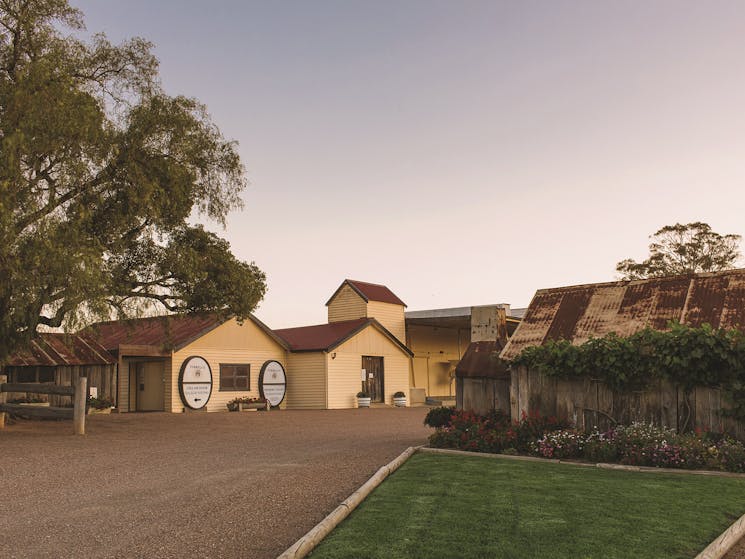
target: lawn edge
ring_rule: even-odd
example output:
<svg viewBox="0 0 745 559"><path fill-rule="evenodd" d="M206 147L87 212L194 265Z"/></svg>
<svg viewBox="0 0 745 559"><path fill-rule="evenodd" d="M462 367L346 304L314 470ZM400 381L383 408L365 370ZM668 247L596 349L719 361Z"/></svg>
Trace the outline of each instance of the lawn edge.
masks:
<svg viewBox="0 0 745 559"><path fill-rule="evenodd" d="M276 559L300 559L306 556L377 487L392 473L394 472L422 447L409 447L396 458L387 464L378 469L376 473L322 520L280 555Z"/></svg>
<svg viewBox="0 0 745 559"><path fill-rule="evenodd" d="M604 469L645 473L657 473L735 478L745 479L745 473L740 473L704 470L696 470L665 468L659 468L643 466L633 466L620 464L583 462L568 460L552 459L529 456L497 454L427 447L420 447L419 452L427 453L442 454L512 460L560 464Z"/></svg>

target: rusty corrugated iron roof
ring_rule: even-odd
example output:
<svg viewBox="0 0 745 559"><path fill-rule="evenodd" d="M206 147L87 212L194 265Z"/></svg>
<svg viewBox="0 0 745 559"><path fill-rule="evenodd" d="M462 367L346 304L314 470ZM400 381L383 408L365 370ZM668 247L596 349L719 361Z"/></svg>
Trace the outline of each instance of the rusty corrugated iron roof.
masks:
<svg viewBox="0 0 745 559"><path fill-rule="evenodd" d="M495 341L482 341L470 343L465 353L456 367L455 372L457 377L478 378L484 377L489 378L509 378L509 371L503 362L498 359L498 353L503 347L502 343L497 340Z"/></svg>
<svg viewBox="0 0 745 559"><path fill-rule="evenodd" d="M117 351L120 345L146 345L170 350L180 348L217 327L228 319L211 313L195 314L184 315L170 315L96 323L85 329L84 333L96 340L109 351Z"/></svg>
<svg viewBox="0 0 745 559"><path fill-rule="evenodd" d="M6 366L70 366L93 365L106 365L115 363L116 359L101 345L89 337L72 334L52 333L40 333L25 350L17 352L9 357Z"/></svg>
<svg viewBox="0 0 745 559"><path fill-rule="evenodd" d="M343 283L337 289L327 302L326 305L327 307L344 285L348 285L363 298L366 302L373 301L388 303L406 306L406 304L399 298L387 287L383 285L364 282L356 280L345 279Z"/></svg>
<svg viewBox="0 0 745 559"><path fill-rule="evenodd" d="M666 329L670 320L697 327L705 323L717 328L745 328L745 269L711 273L582 285L540 290L536 293L523 319L501 354L504 359L513 359L526 347L540 345L549 340L566 339L578 345L592 337L600 337L613 331L622 336L628 336L648 326L660 330Z"/></svg>

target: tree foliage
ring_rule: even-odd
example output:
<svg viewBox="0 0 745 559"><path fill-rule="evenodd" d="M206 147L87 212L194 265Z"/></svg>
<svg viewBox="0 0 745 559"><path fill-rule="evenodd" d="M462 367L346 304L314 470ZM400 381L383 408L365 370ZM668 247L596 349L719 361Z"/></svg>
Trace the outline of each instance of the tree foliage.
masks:
<svg viewBox="0 0 745 559"><path fill-rule="evenodd" d="M660 229L651 237L653 241L650 245L650 256L642 262L637 262L632 259L623 260L617 264L616 270L621 273L624 279L639 279L672 275L679 275L718 271L733 268L740 255L739 248L741 237L733 234L721 235L713 231L708 224L700 222L670 225Z"/></svg>
<svg viewBox="0 0 745 559"><path fill-rule="evenodd" d="M40 325L56 327L85 315L125 317L148 302L172 312L213 311L245 318L265 293L265 275L252 263L241 262L232 255L227 242L189 221L199 215L223 224L228 211L240 207L240 193L245 186L244 171L234 143L225 140L199 101L165 94L158 82L158 64L147 41L137 38L113 46L102 33L85 42L60 30L83 30L82 14L63 0L0 0L0 276L0 361L32 336Z"/></svg>

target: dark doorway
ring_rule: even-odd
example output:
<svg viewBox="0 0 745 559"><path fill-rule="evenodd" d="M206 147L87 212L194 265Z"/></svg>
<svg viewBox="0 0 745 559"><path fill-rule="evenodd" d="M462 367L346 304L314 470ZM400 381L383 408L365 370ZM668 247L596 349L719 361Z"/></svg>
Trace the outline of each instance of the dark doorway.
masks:
<svg viewBox="0 0 745 559"><path fill-rule="evenodd" d="M372 402L384 402L384 370L383 357L362 356L362 369L365 370L365 380L362 381L362 390L369 393Z"/></svg>

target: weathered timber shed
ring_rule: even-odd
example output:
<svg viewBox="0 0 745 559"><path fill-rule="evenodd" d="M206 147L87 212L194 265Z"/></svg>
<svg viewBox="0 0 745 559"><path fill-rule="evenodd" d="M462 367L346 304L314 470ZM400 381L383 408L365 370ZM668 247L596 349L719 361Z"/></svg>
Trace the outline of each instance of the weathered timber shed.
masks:
<svg viewBox="0 0 745 559"><path fill-rule="evenodd" d="M289 374L287 400L287 408L305 408L334 409L355 407L355 394L362 389L370 393L373 402L390 404L394 393L400 391L408 393L411 352L401 340L374 318L360 317L352 320L336 321L325 324L276 330L276 334L283 339L289 348L288 361Z"/></svg>
<svg viewBox="0 0 745 559"><path fill-rule="evenodd" d="M120 412L137 411L162 411L179 412L195 409L210 411L224 411L228 401L241 397L256 397L260 396L258 383L261 372L267 363L274 362L286 367L286 347L283 341L253 315L241 324L235 318L227 318L212 314L190 314L154 317L99 323L87 328L86 332L116 357L118 368L117 406ZM193 391L204 390L192 398L185 390L185 381ZM189 374L196 378L185 378Z"/></svg>
<svg viewBox="0 0 745 559"><path fill-rule="evenodd" d="M565 339L578 346L592 337L601 337L612 332L620 336L628 336L647 327L665 331L671 321L696 327L707 323L715 328L745 328L745 269L718 272L573 286L537 290L520 324L499 356L506 360L512 360L528 347L544 344L552 340ZM615 393L602 383L589 379L572 381L551 379L522 366L511 370L511 411L513 418L531 410L567 416L580 426L606 425L609 419L620 422L649 421L681 429L697 426L706 429L727 428L734 433L742 433L742 426L733 424L720 413L724 403L718 390L713 388L698 388L688 395L669 383L661 383L647 391L628 394Z"/></svg>
<svg viewBox="0 0 745 559"><path fill-rule="evenodd" d="M72 387L80 376L87 377L89 389L93 388L99 397L107 397L114 400L116 393L116 359L102 346L89 336L57 333L40 333L26 349L11 355L3 370L11 383L50 383ZM49 400L51 405L58 406L72 403L69 396L50 395ZM23 394L10 393L8 399L26 396Z"/></svg>
<svg viewBox="0 0 745 559"><path fill-rule="evenodd" d="M697 327L707 322L714 328L745 328L745 269L712 273L582 285L537 290L521 322L501 354L504 359L513 359L526 347L542 344L550 340L566 339L579 345L591 337L600 337L614 331L619 336L628 336L647 327L664 330L671 320Z"/></svg>

